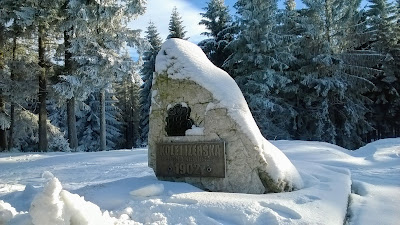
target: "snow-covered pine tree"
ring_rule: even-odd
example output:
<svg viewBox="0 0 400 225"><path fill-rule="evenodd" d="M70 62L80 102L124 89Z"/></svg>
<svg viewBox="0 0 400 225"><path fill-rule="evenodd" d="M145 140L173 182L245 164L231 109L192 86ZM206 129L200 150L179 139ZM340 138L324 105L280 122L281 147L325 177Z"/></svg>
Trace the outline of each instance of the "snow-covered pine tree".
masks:
<svg viewBox="0 0 400 225"><path fill-rule="evenodd" d="M12 140L15 105L8 99L10 102L10 114L6 113L5 102L7 98L7 93L6 89L8 89L6 86L12 85L12 79L14 74L12 69L6 71L5 65L7 64L5 54L6 50L7 40L9 36L12 36L11 60L7 61L14 61L15 57L17 37L17 30L19 30L19 26L16 25L15 9L18 9L19 7L18 3L12 5L10 1L5 0L5 1L0 2L0 8L2 9L0 13L0 35L2 36L0 39L0 72L0 76L3 82L0 85L0 121L0 131L0 151L3 150L12 148L13 143ZM8 137L7 136L6 128L9 128ZM12 24L7 27L6 24L11 22ZM8 92L12 90L10 87ZM8 80L9 84L6 84Z"/></svg>
<svg viewBox="0 0 400 225"><path fill-rule="evenodd" d="M106 95L105 102L105 119L107 127L106 133L107 143L107 148L110 149L117 149L121 147L124 141L123 140L123 118L121 114L121 109L117 107L118 100L115 95L114 90L113 90Z"/></svg>
<svg viewBox="0 0 400 225"><path fill-rule="evenodd" d="M284 76L283 71L288 68L287 62L292 59L288 55L288 51L282 48L285 42L282 36L275 32L277 24L277 1L273 0L263 1L253 1L239 0L235 5L238 15L238 24L239 32L237 38L228 45L232 52L233 52L225 62L225 67L235 79L242 91L248 103L254 117L264 136L271 139L278 138L290 138L288 134L290 118L294 116L295 112L290 104L288 104L282 96L284 91L286 91L291 80Z"/></svg>
<svg viewBox="0 0 400 225"><path fill-rule="evenodd" d="M128 78L114 85L116 88L116 95L119 101L116 103L121 112L123 127L121 131L123 134L123 142L121 147L130 149L131 148L139 146L141 141L139 131L140 120L140 116L139 95L140 87L138 83L134 83L132 78Z"/></svg>
<svg viewBox="0 0 400 225"><path fill-rule="evenodd" d="M374 85L368 80L378 71L371 67L378 64L381 59L380 55L369 51L356 51L352 39L360 18L357 10L360 0L347 1L343 0L337 1L328 0L319 1L303 0L307 8L300 12L306 17L301 26L305 28L301 35L301 38L297 44L302 50L295 53L297 67L301 77L300 82L301 95L299 104L297 125L300 138L308 140L322 140L349 148L357 148L363 143L362 138L372 127L365 117L368 110L367 106L368 100L363 94Z"/></svg>
<svg viewBox="0 0 400 225"><path fill-rule="evenodd" d="M72 75L74 71L74 62L72 58L72 54L70 50L71 44L71 39L73 36L73 26L71 23L75 18L68 14L68 9L67 11L68 4L68 0L63 7L62 13L64 14L64 22L62 27L61 25L61 29L63 29L64 45L64 71L65 75ZM77 129L76 124L75 104L76 98L74 95L67 99L67 118L68 138L69 144L71 149L77 149L78 145Z"/></svg>
<svg viewBox="0 0 400 225"><path fill-rule="evenodd" d="M291 12L295 11L296 7L296 3L295 0L286 0L285 3L285 7L288 12Z"/></svg>
<svg viewBox="0 0 400 225"><path fill-rule="evenodd" d="M372 106L370 117L375 129L367 139L374 140L389 137L395 137L400 135L400 86L399 82L400 76L400 43L399 8L391 2L384 0L371 0L366 13L368 25L368 32L370 36L368 49L379 52L387 57L377 68L383 70L383 72L373 77L371 81L375 84L375 89L366 95L371 98L374 102Z"/></svg>
<svg viewBox="0 0 400 225"><path fill-rule="evenodd" d="M17 1L5 0L0 2L0 24L7 26L1 26L4 33L1 35L4 48L1 51L5 59L6 67L2 74L2 80L6 88L1 88L4 92L6 89L9 113L7 113L9 116L8 148L14 148L14 129L16 122L16 111L21 110L21 106L26 104L26 100L31 100L35 94L36 88L32 85L39 71L37 63L37 52L32 47L35 43L32 42L33 35L37 29L38 17L41 13L34 2L28 0L24 1ZM51 15L46 22L53 23Z"/></svg>
<svg viewBox="0 0 400 225"><path fill-rule="evenodd" d="M28 151L37 151L38 135L38 115L35 114L29 111L18 108L15 113L16 114L15 129L19 131L14 134L14 140L15 144L14 149L18 149L18 150L23 152ZM47 119L46 127L48 135L49 144L48 151L70 151L68 144L68 142L64 137L64 133L57 127L53 125Z"/></svg>
<svg viewBox="0 0 400 225"><path fill-rule="evenodd" d="M39 99L39 130L38 128L39 136L39 140L38 151L48 151L47 118L47 110L46 106L47 94L47 84L48 80L47 75L50 64L49 58L46 51L46 48L48 41L47 39L50 37L49 33L54 30L55 26L59 21L58 13L63 3L63 0L43 0L41 1L34 1L29 4L34 10L33 19L34 19L34 23L37 29L38 39L37 38L38 50L38 64L41 68L38 78L39 82L38 101Z"/></svg>
<svg viewBox="0 0 400 225"><path fill-rule="evenodd" d="M183 25L182 17L180 15L176 7L174 7L170 18L169 25L169 30L170 34L168 35L167 39L172 38L177 38L184 39L186 40L187 38L185 37L186 31L184 30L185 28Z"/></svg>
<svg viewBox="0 0 400 225"><path fill-rule="evenodd" d="M299 110L301 110L300 103L300 99L303 94L300 85L301 75L298 71L297 58L293 55L297 52L305 51L297 44L301 39L301 35L305 28L303 26L304 17L296 9L296 4L294 0L285 0L285 9L279 10L278 15L276 31L283 39L283 43L281 52L286 52L286 54L282 54L288 67L283 72L285 77L291 80L290 84L286 85L285 90L280 90L280 95L291 108L291 113L287 119L287 124L286 128L291 138L296 139L300 139L298 130Z"/></svg>
<svg viewBox="0 0 400 225"><path fill-rule="evenodd" d="M14 36L16 41L15 35L11 35L12 28L16 28L15 23L15 9L18 9L19 4L14 4L10 1L5 0L0 2L0 76L1 80L0 85L0 151L4 151L9 148L8 144L7 129L11 127L11 119L6 109L6 103L10 94L10 90L9 85L11 85L11 71L8 67L8 61L11 61L12 56L8 53L11 51L7 47L11 44L9 40L10 36ZM12 26L8 25L9 23L13 23Z"/></svg>
<svg viewBox="0 0 400 225"><path fill-rule="evenodd" d="M149 44L148 49L144 54L144 61L143 66L140 72L141 72L143 83L141 87L140 94L140 104L141 108L140 117L140 130L141 141L143 144L147 144L147 139L149 128L149 113L151 102L151 88L153 80L153 74L155 71L155 60L158 53L161 48L162 41L153 22L150 22L146 32L146 37Z"/></svg>
<svg viewBox="0 0 400 225"><path fill-rule="evenodd" d="M224 0L210 0L205 8L202 8L207 12L199 14L203 17L199 24L201 25L205 25L208 31L202 33L202 35L206 35L209 38L202 41L198 44L210 60L215 65L221 68L223 64L230 54L231 54L226 47L233 39L234 35L232 32L232 19L230 15L227 7L224 3Z"/></svg>
<svg viewBox="0 0 400 225"><path fill-rule="evenodd" d="M98 111L99 109L99 104L98 97L92 92L87 98L81 105L82 110L81 111L82 115L79 115L77 121L78 132L79 140L79 144L78 151L98 151L100 143L99 140L99 136L100 124Z"/></svg>
<svg viewBox="0 0 400 225"><path fill-rule="evenodd" d="M85 105L83 105L83 115L79 115L77 123L79 128L79 135L80 137L78 151L99 151L112 149L121 145L122 139L122 132L121 111L116 105L118 101L112 93L112 90L108 90L105 94L104 99L105 108L104 109L104 115L105 123L107 124L106 135L105 134L107 145L106 149L102 149L101 144L99 141L101 133L101 125L100 127L101 119L101 113L98 111L102 110L101 105L101 95L97 92L91 93L85 101Z"/></svg>
<svg viewBox="0 0 400 225"><path fill-rule="evenodd" d="M114 81L123 79L128 74L127 71L132 70L138 65L129 58L125 57L124 46L137 46L140 42L139 31L135 31L128 29L127 22L144 12L143 1L137 0L111 0L89 1L81 1L76 0L69 1L66 9L67 13L68 23L64 26L68 32L70 45L68 52L72 55L72 59L77 66L76 70L71 74L66 74L61 77L64 81L55 87L58 91L71 99L72 97L81 96L87 97L94 91L105 94L104 90L108 88ZM105 150L105 127L102 127L102 131L100 137L101 149ZM101 124L105 126L104 117ZM105 104L100 104L104 108ZM103 112L106 110L101 110L98 112Z"/></svg>

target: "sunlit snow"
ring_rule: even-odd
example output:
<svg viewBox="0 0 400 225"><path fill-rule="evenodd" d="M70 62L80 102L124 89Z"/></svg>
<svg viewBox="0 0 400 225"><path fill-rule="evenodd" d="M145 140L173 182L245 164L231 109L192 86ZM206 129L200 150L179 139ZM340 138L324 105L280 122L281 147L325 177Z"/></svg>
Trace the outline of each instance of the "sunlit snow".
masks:
<svg viewBox="0 0 400 225"><path fill-rule="evenodd" d="M139 149L86 153L0 153L0 224L26 225L35 224L45 225L51 224L201 224L343 224L344 219L349 224L397 224L400 219L399 209L400 200L400 139L385 139L370 144L356 151L350 151L328 143L297 141L276 141L272 143L282 150L295 165L301 174L305 184L303 189L294 192L260 195L206 192L185 183L161 181L157 180L152 170L147 167L147 149ZM350 204L347 210L347 203L349 198Z"/></svg>

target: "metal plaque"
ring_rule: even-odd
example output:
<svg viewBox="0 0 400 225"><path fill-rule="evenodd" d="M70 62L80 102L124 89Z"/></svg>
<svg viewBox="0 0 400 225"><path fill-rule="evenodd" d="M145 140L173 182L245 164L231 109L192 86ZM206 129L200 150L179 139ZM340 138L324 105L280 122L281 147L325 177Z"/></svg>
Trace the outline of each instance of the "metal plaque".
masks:
<svg viewBox="0 0 400 225"><path fill-rule="evenodd" d="M156 176L167 177L208 177L225 178L225 142L176 142L174 143L158 143L156 147Z"/></svg>

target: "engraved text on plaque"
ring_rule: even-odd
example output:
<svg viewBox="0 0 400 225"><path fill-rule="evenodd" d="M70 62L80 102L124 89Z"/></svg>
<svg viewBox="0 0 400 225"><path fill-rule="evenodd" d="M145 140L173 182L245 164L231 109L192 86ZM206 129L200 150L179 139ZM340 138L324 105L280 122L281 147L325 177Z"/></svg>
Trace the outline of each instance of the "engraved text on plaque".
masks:
<svg viewBox="0 0 400 225"><path fill-rule="evenodd" d="M175 143L158 143L156 149L156 175L163 177L212 177L225 178L225 142L177 142Z"/></svg>

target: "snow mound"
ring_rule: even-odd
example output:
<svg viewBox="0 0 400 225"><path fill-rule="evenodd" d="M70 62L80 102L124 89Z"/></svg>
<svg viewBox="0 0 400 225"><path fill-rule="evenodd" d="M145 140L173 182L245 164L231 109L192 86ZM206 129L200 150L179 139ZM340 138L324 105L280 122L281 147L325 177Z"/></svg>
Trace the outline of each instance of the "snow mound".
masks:
<svg viewBox="0 0 400 225"><path fill-rule="evenodd" d="M152 184L132 191L129 193L133 196L136 196L145 197L161 195L163 193L164 189L164 188L163 184Z"/></svg>
<svg viewBox="0 0 400 225"><path fill-rule="evenodd" d="M354 151L352 155L360 157L361 156L366 156L366 159L378 161L386 161L398 158L399 160L400 156L400 139L398 138L389 138L387 139L379 140L368 144L362 147L355 151Z"/></svg>
<svg viewBox="0 0 400 225"><path fill-rule="evenodd" d="M64 203L60 199L59 195L62 189L61 185L57 178L54 178L48 182L43 191L43 192L38 194L34 199L31 205L30 212L32 219L33 224L38 225L64 224L63 211Z"/></svg>
<svg viewBox="0 0 400 225"><path fill-rule="evenodd" d="M46 179L50 179L54 178L54 175L49 171L44 171L42 174L42 178Z"/></svg>
<svg viewBox="0 0 400 225"><path fill-rule="evenodd" d="M116 219L109 216L108 212L102 213L99 207L91 202L85 201L83 197L69 192L62 189L62 186L58 179L54 177L45 185L43 192L39 193L34 199L29 210L32 218L32 223L36 225L103 225L114 224L113 220Z"/></svg>
<svg viewBox="0 0 400 225"><path fill-rule="evenodd" d="M293 189L299 189L303 187L303 182L297 170L289 160L282 152L263 137L252 115L245 99L241 91L234 80L230 76L229 74L212 64L200 48L196 45L187 41L179 39L169 39L163 44L161 49L157 56L156 62L155 75L160 74L167 74L169 78L193 81L205 89L209 91L218 102L217 104L213 104L212 108L226 108L229 115L239 126L243 134L245 134L256 148L263 161L267 164L266 170L275 183L285 183L289 186L289 190Z"/></svg>
<svg viewBox="0 0 400 225"><path fill-rule="evenodd" d="M4 225L8 223L17 213L14 207L12 207L9 203L5 202L2 200L0 200L0 225Z"/></svg>

